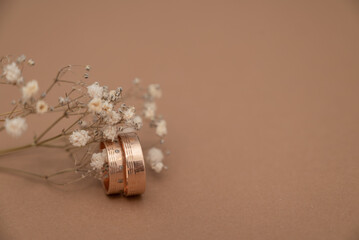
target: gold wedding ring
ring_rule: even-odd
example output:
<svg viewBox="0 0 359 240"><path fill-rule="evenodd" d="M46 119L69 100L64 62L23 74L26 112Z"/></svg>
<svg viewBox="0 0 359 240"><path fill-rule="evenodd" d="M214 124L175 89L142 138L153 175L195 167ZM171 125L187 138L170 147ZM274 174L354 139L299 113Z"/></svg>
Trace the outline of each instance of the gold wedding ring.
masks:
<svg viewBox="0 0 359 240"><path fill-rule="evenodd" d="M129 196L141 194L145 191L146 179L145 165L141 145L136 133L123 133L125 134L120 134L118 138L119 142L105 142L100 144L102 149L106 148L108 157L108 170L106 169L103 174L103 185L107 194L123 193L125 196Z"/></svg>
<svg viewBox="0 0 359 240"><path fill-rule="evenodd" d="M127 196L142 194L145 190L146 176L144 159L141 146L138 138L135 133L127 133L125 134L120 134L119 138L123 148L126 162L125 182L124 195Z"/></svg>
<svg viewBox="0 0 359 240"><path fill-rule="evenodd" d="M123 151L121 145L117 142L105 142L101 144L101 149L106 148L108 161L108 168L103 174L103 185L105 189L107 194L113 194L120 193L124 188L124 170Z"/></svg>

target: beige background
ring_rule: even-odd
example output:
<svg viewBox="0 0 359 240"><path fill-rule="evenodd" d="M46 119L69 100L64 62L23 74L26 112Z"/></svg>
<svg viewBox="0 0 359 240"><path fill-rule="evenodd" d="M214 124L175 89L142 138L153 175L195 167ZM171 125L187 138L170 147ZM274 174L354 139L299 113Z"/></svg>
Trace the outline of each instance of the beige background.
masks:
<svg viewBox="0 0 359 240"><path fill-rule="evenodd" d="M51 81L59 68L68 64L89 64L93 66L90 79L114 87L118 85L129 86L133 77L141 77L145 83L159 82L165 93L159 109L168 120L169 130L167 146L172 152L166 163L170 169L159 176L148 171L148 189L142 197L128 199L121 197L106 197L98 181L88 181L68 188L58 188L33 179L0 172L0 239L290 239L359 239L359 1L44 1L4 1L0 1L0 55L24 53L37 61L36 67L25 74L28 79L37 78L43 87ZM40 172L47 172L71 165L66 156L46 150L34 150L0 159L1 166L21 167ZM10 100L19 94L0 87L1 112L8 108ZM26 137L18 140L23 143L30 142L32 133L40 131L45 120L33 121ZM0 137L1 148L16 144L1 132Z"/></svg>

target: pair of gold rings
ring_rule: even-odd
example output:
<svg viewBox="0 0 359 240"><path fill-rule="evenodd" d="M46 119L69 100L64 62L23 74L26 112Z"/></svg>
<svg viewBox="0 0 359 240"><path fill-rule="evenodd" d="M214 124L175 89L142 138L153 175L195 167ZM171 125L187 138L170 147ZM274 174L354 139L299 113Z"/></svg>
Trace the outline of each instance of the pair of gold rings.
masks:
<svg viewBox="0 0 359 240"><path fill-rule="evenodd" d="M144 158L140 142L136 133L125 133L118 136L118 142L105 142L101 143L100 147L107 150L108 162L108 166L103 175L103 185L107 194L116 194L121 193L125 196L129 196L141 194L145 191L146 177Z"/></svg>

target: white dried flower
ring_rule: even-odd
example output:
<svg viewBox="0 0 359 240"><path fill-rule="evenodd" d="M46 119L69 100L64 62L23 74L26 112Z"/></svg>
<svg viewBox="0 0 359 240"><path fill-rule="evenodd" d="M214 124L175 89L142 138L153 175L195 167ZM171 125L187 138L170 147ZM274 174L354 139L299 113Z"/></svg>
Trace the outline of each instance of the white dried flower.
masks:
<svg viewBox="0 0 359 240"><path fill-rule="evenodd" d="M22 95L24 100L26 101L30 99L32 97L37 93L39 89L38 82L35 80L33 80L29 82L23 87L22 88Z"/></svg>
<svg viewBox="0 0 359 240"><path fill-rule="evenodd" d="M43 100L39 100L36 104L36 112L42 114L47 112L49 108L48 104L44 101Z"/></svg>
<svg viewBox="0 0 359 240"><path fill-rule="evenodd" d="M138 84L139 84L141 80L139 78L135 78L133 81L133 84L137 85Z"/></svg>
<svg viewBox="0 0 359 240"><path fill-rule="evenodd" d="M132 120L135 115L135 109L134 107L130 107L128 108L124 111L123 112L123 119L127 121L128 121Z"/></svg>
<svg viewBox="0 0 359 240"><path fill-rule="evenodd" d="M64 105L65 103L65 98L61 97L59 97L58 101L60 105Z"/></svg>
<svg viewBox="0 0 359 240"><path fill-rule="evenodd" d="M6 119L5 122L5 128L7 133L13 137L17 137L21 136L24 131L26 131L27 127L26 119L25 118L17 117L16 118L10 119Z"/></svg>
<svg viewBox="0 0 359 240"><path fill-rule="evenodd" d="M115 111L110 111L106 116L105 121L107 124L114 125L121 121L121 115Z"/></svg>
<svg viewBox="0 0 359 240"><path fill-rule="evenodd" d="M136 116L135 118L134 116L133 122L135 126L136 129L138 130L143 126L143 122L141 117L140 116Z"/></svg>
<svg viewBox="0 0 359 240"><path fill-rule="evenodd" d="M109 140L114 141L118 134L117 131L117 127L113 126L106 126L103 130L104 137Z"/></svg>
<svg viewBox="0 0 359 240"><path fill-rule="evenodd" d="M116 90L111 90L109 93L108 100L111 101L115 101L117 98Z"/></svg>
<svg viewBox="0 0 359 240"><path fill-rule="evenodd" d="M90 166L95 170L101 170L106 160L107 156L107 155L105 148L102 152L98 153L94 153L91 158Z"/></svg>
<svg viewBox="0 0 359 240"><path fill-rule="evenodd" d="M89 96L93 98L102 98L103 94L103 87L99 86L99 84L100 83L96 82L91 85L87 87Z"/></svg>
<svg viewBox="0 0 359 240"><path fill-rule="evenodd" d="M34 66L35 65L35 61L32 59L30 59L29 58L28 63L30 66Z"/></svg>
<svg viewBox="0 0 359 240"><path fill-rule="evenodd" d="M162 162L164 158L164 156L162 150L158 148L154 147L152 147L152 148L148 150L147 158L147 162L151 165L155 163Z"/></svg>
<svg viewBox="0 0 359 240"><path fill-rule="evenodd" d="M165 120L161 120L157 123L156 130L156 134L161 137L167 134L167 129L166 122Z"/></svg>
<svg viewBox="0 0 359 240"><path fill-rule="evenodd" d="M113 108L113 105L107 101L103 101L105 102L102 102L102 110L107 113L111 112Z"/></svg>
<svg viewBox="0 0 359 240"><path fill-rule="evenodd" d="M153 98L161 98L162 94L162 92L159 84L150 84L148 87L148 91L149 95Z"/></svg>
<svg viewBox="0 0 359 240"><path fill-rule="evenodd" d="M157 172L160 172L164 166L162 162L164 158L164 156L162 150L158 148L152 147L153 148L149 149L146 160L147 162L151 167L151 168Z"/></svg>
<svg viewBox="0 0 359 240"><path fill-rule="evenodd" d="M81 147L86 145L87 143L91 138L88 134L88 131L82 130L76 130L70 135L69 140L72 145L77 147Z"/></svg>
<svg viewBox="0 0 359 240"><path fill-rule="evenodd" d="M88 108L90 112L99 113L102 111L102 100L99 98L93 98L88 104Z"/></svg>
<svg viewBox="0 0 359 240"><path fill-rule="evenodd" d="M66 104L70 101L68 97L64 98L65 97L59 97L59 101L58 99L60 105L62 105Z"/></svg>
<svg viewBox="0 0 359 240"><path fill-rule="evenodd" d="M106 100L108 100L109 94L108 86L104 86L102 87L103 89L103 93L102 98Z"/></svg>
<svg viewBox="0 0 359 240"><path fill-rule="evenodd" d="M144 107L144 114L145 118L153 120L155 116L155 114L157 107L155 102L145 102Z"/></svg>
<svg viewBox="0 0 359 240"><path fill-rule="evenodd" d="M103 91L103 97L102 98L106 100L109 100L109 92L107 91Z"/></svg>
<svg viewBox="0 0 359 240"><path fill-rule="evenodd" d="M160 173L164 167L164 164L161 162L159 162L155 164L150 167L157 173Z"/></svg>
<svg viewBox="0 0 359 240"><path fill-rule="evenodd" d="M82 119L79 123L79 125L83 128L87 127L88 126L88 122L83 120Z"/></svg>
<svg viewBox="0 0 359 240"><path fill-rule="evenodd" d="M20 63L24 62L26 60L26 56L22 54L23 55L21 55L17 58L17 62Z"/></svg>
<svg viewBox="0 0 359 240"><path fill-rule="evenodd" d="M21 71L15 62L12 62L12 63L5 66L3 70L5 77L7 81L8 82L14 84L18 84L23 82L23 78L21 76Z"/></svg>

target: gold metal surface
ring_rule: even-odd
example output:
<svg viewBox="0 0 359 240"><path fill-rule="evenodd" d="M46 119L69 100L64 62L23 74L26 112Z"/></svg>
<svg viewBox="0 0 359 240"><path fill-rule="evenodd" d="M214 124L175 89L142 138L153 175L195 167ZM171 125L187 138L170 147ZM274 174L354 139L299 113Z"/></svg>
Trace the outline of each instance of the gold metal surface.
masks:
<svg viewBox="0 0 359 240"><path fill-rule="evenodd" d="M103 181L103 185L105 189L107 194L114 194L123 192L125 183L124 182L125 171L124 166L123 151L121 145L117 142L105 142L101 144L101 149L106 148L107 152L108 160L108 171L104 173Z"/></svg>
<svg viewBox="0 0 359 240"><path fill-rule="evenodd" d="M124 134L120 134L119 137L120 142L122 145L126 162L125 181L124 195L127 196L142 194L145 190L146 180L146 176L144 159L142 150L139 139L135 133L126 133Z"/></svg>
<svg viewBox="0 0 359 240"><path fill-rule="evenodd" d="M106 149L108 158L108 168L103 175L103 185L107 194L113 194L122 193L126 196L129 196L141 194L145 191L146 179L145 164L141 145L136 133L119 134L119 142L110 142L110 141L101 143L101 149Z"/></svg>

